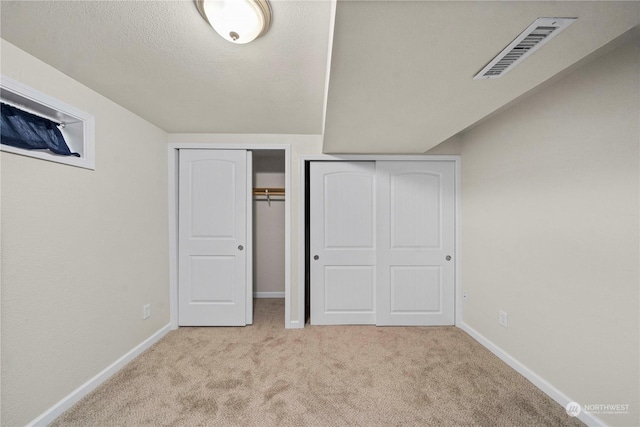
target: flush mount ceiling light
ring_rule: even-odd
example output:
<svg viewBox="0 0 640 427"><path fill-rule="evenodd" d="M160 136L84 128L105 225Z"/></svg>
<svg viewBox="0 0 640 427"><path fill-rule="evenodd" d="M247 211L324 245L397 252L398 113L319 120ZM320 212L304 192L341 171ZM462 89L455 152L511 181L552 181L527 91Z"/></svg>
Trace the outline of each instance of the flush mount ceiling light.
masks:
<svg viewBox="0 0 640 427"><path fill-rule="evenodd" d="M268 31L271 23L271 9L268 0L196 0L196 5L200 13L219 35L231 42L238 44L243 44L248 43L259 37Z"/></svg>

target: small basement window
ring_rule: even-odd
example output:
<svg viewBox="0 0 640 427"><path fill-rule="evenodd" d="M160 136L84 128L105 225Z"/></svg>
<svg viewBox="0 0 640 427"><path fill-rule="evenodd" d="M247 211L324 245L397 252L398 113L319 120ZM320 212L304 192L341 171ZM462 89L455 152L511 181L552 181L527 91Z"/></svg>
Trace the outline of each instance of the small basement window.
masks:
<svg viewBox="0 0 640 427"><path fill-rule="evenodd" d="M94 116L91 115L8 77L0 76L0 99L2 103L11 106L7 108L3 107L3 113L16 109L22 112L31 113L24 116L33 118L33 115L47 119L59 125L57 126L72 155L57 154L49 149L30 149L0 143L0 150L8 152L89 169L95 169L94 146ZM0 132L6 132L1 128Z"/></svg>

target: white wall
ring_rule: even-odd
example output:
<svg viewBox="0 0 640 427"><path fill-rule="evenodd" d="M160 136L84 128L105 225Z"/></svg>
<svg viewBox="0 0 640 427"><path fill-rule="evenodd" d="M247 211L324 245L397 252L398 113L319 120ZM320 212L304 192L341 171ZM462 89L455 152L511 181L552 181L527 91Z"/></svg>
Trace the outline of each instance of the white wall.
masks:
<svg viewBox="0 0 640 427"><path fill-rule="evenodd" d="M635 39L578 69L567 76L464 134L462 148L462 280L469 299L464 303L463 321L568 397L581 404L629 404L629 413L624 415L595 414L609 425L639 425L639 345L639 241L640 41ZM498 309L508 312L508 329L498 325Z"/></svg>
<svg viewBox="0 0 640 427"><path fill-rule="evenodd" d="M462 152L462 137L458 134L444 141L438 145L425 152L425 154L432 155L460 155Z"/></svg>
<svg viewBox="0 0 640 427"><path fill-rule="evenodd" d="M253 211L254 231L254 293L279 292L285 294L285 209L284 197L274 196L269 203L265 196L254 196ZM279 151L254 151L253 156L254 187L269 188L285 188L285 160L284 151Z"/></svg>
<svg viewBox="0 0 640 427"><path fill-rule="evenodd" d="M96 119L96 167L93 171L2 152L1 158L2 292L2 425L19 426L31 421L167 324L169 320L168 295L167 166L166 133L12 45L2 40L1 54L3 74L94 115ZM142 321L142 306L148 303L152 306L151 318Z"/></svg>

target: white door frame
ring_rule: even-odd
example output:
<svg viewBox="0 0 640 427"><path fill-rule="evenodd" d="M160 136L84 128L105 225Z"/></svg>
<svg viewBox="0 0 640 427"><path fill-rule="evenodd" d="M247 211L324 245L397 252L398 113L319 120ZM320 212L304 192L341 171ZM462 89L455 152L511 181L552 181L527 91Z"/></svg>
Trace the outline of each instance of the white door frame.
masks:
<svg viewBox="0 0 640 427"><path fill-rule="evenodd" d="M461 156L457 155L302 155L300 159L300 193L298 210L300 219L299 224L299 287L298 291L299 299L299 319L305 319L305 294L306 290L305 281L305 254L306 242L305 225L306 211L305 207L306 193L306 183L305 168L306 162L313 161L371 161L382 160L405 161L445 161L454 162L455 176L455 260L455 276L454 280L455 296L455 325L459 326L462 322L462 295L460 229L461 212L460 208L461 194L461 170L460 166Z"/></svg>
<svg viewBox="0 0 640 427"><path fill-rule="evenodd" d="M291 231L291 205L290 201L291 187L290 171L291 153L291 144L274 144L219 142L214 141L237 140L237 134L232 138L226 135L210 135L205 138L211 142L181 142L168 144L168 210L169 232L169 259L170 323L172 329L178 329L178 215L178 180L179 164L178 149L210 149L241 150L282 150L285 154L285 208L285 327L291 328L291 315L290 311L291 291L290 271L291 255L290 241Z"/></svg>

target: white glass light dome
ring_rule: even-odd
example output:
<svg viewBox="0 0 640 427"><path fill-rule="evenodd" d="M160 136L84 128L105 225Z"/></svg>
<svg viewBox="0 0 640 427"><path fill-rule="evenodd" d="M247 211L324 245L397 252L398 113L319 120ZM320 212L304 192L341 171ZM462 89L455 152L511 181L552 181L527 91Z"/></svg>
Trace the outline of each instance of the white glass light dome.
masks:
<svg viewBox="0 0 640 427"><path fill-rule="evenodd" d="M271 13L270 6L267 0L197 0L196 3L198 9L203 16L220 36L231 42L238 44L244 44L252 41L266 32L269 28L271 21Z"/></svg>

